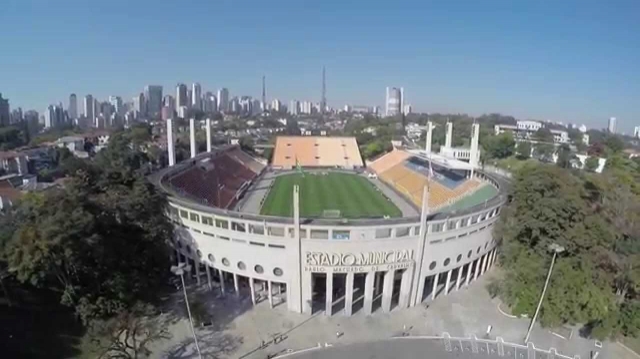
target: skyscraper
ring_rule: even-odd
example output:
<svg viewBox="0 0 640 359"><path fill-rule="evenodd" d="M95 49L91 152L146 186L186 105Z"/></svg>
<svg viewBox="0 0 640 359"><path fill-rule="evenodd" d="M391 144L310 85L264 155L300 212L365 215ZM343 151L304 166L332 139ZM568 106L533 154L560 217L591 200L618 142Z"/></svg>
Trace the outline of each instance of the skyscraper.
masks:
<svg viewBox="0 0 640 359"><path fill-rule="evenodd" d="M169 110L172 114L175 110L175 102L174 98L170 95L165 95L163 101L163 108L169 108Z"/></svg>
<svg viewBox="0 0 640 359"><path fill-rule="evenodd" d="M3 126L8 126L10 123L10 117L9 113L10 113L9 103L8 99L4 99L2 98L2 94L0 92L0 127Z"/></svg>
<svg viewBox="0 0 640 359"><path fill-rule="evenodd" d="M404 109L404 95L403 88L387 87L386 90L386 103L385 101L386 109L386 116L393 116L401 114Z"/></svg>
<svg viewBox="0 0 640 359"><path fill-rule="evenodd" d="M608 121L608 132L614 134L616 133L617 126L616 121L617 123L617 119L614 117L610 117Z"/></svg>
<svg viewBox="0 0 640 359"><path fill-rule="evenodd" d="M191 106L196 110L202 110L202 94L201 85L198 83L193 83L192 86L192 97Z"/></svg>
<svg viewBox="0 0 640 359"><path fill-rule="evenodd" d="M218 92L218 97L217 95L218 103L218 111L223 112L228 110L229 102L229 92L227 88L221 88Z"/></svg>
<svg viewBox="0 0 640 359"><path fill-rule="evenodd" d="M144 89L144 93L146 104L147 104L146 109L147 113L142 113L152 117L156 117L160 116L162 106L163 92L163 87L158 85L147 85Z"/></svg>
<svg viewBox="0 0 640 359"><path fill-rule="evenodd" d="M109 102L113 108L113 111L118 115L123 115L124 113L124 108L122 98L118 96L110 96L109 98Z"/></svg>
<svg viewBox="0 0 640 359"><path fill-rule="evenodd" d="M65 121L64 110L62 104L57 105L49 105L45 111L44 116L44 127L49 128L58 127L62 125L67 121Z"/></svg>
<svg viewBox="0 0 640 359"><path fill-rule="evenodd" d="M634 136L632 137L640 139L640 126L636 126L634 129Z"/></svg>
<svg viewBox="0 0 640 359"><path fill-rule="evenodd" d="M78 118L77 107L77 99L76 94L72 93L69 98L69 106L67 110L68 111L68 115L70 119L74 120Z"/></svg>
<svg viewBox="0 0 640 359"><path fill-rule="evenodd" d="M93 123L92 122L95 118L95 114L94 110L95 106L93 97L89 94L84 97L84 112L85 118L89 119L89 123Z"/></svg>
<svg viewBox="0 0 640 359"><path fill-rule="evenodd" d="M217 100L216 96L212 93L210 92L206 92L203 98L202 107L202 108L205 113L212 113L217 111Z"/></svg>
<svg viewBox="0 0 640 359"><path fill-rule="evenodd" d="M289 109L288 109L290 114L296 116L294 115L298 115L300 107L300 105L299 101L295 100L291 100L290 103Z"/></svg>
<svg viewBox="0 0 640 359"><path fill-rule="evenodd" d="M140 93L139 95L134 97L133 99L134 105L134 110L138 112L140 116L144 116L147 111L146 97L145 97L144 93Z"/></svg>
<svg viewBox="0 0 640 359"><path fill-rule="evenodd" d="M178 84L176 87L176 109L184 106L188 106L187 90L187 86L184 84Z"/></svg>

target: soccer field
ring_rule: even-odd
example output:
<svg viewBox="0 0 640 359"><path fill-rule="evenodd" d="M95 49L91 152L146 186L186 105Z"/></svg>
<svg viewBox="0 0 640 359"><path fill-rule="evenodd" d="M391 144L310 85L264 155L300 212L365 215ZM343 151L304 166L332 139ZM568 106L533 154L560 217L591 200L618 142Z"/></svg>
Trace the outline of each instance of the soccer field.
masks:
<svg viewBox="0 0 640 359"><path fill-rule="evenodd" d="M293 186L297 183L300 187L300 205L301 217L322 217L325 210L339 210L341 218L384 217L382 216L400 217L402 212L371 183L365 178L354 174L338 173L321 174L316 172L310 173L285 175L277 177L261 209L261 214L267 215L289 217L293 217Z"/></svg>

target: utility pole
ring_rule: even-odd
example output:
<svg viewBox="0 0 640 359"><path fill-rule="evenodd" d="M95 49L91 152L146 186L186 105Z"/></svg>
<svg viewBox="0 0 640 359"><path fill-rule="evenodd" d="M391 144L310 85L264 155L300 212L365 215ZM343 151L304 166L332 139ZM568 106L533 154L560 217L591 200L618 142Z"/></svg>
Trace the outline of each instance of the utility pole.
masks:
<svg viewBox="0 0 640 359"><path fill-rule="evenodd" d="M187 264L181 262L178 266L171 266L171 270L174 274L179 276L181 279L185 301L186 306L189 320L192 331L193 336L195 345L199 358L202 359L202 355L200 350L198 341L194 326L189 304L188 299L184 278L184 274L190 272L191 266Z"/></svg>
<svg viewBox="0 0 640 359"><path fill-rule="evenodd" d="M554 243L548 248L553 251L553 255L552 259L543 289L542 293L539 300L537 307L531 322L523 342L526 344L528 342L531 332L536 320L540 310L550 279L552 272L553 267L558 253L564 252L565 248Z"/></svg>

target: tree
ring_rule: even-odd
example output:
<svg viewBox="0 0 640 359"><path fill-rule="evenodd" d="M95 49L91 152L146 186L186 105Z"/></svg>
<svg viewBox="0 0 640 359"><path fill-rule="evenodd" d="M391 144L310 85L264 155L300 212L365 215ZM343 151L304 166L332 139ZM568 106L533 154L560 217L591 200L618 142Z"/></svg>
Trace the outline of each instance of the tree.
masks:
<svg viewBox="0 0 640 359"><path fill-rule="evenodd" d="M557 154L558 156L557 161L557 165L563 168L571 168L574 161L575 161L576 157L576 156L572 154L569 145L565 144L561 144L559 148Z"/></svg>
<svg viewBox="0 0 640 359"><path fill-rule="evenodd" d="M138 154L117 137L98 157L98 167L87 163L86 167L74 173L64 189L26 195L15 211L17 227L7 245L6 256L9 267L19 281L45 287L58 292L62 303L73 308L86 324L93 318L103 318L115 314L139 301L152 302L156 300L156 292L166 283L168 263L167 241L172 237L172 227L161 209L167 206L166 200L139 172Z"/></svg>
<svg viewBox="0 0 640 359"><path fill-rule="evenodd" d="M98 358L123 359L133 359L149 357L152 353L149 347L153 342L170 339L171 336L165 324L161 322L152 306L138 303L132 309L122 311L112 318L105 320L97 320L91 323L89 333L94 349L94 353Z"/></svg>
<svg viewBox="0 0 640 359"><path fill-rule="evenodd" d="M604 144L608 149L611 153L615 154L620 152L624 149L625 145L623 141L619 136L614 135L610 135L605 138L604 143Z"/></svg>
<svg viewBox="0 0 640 359"><path fill-rule="evenodd" d="M553 143L554 138L552 133L551 132L548 128L541 128L535 132L533 136L536 141L542 142Z"/></svg>
<svg viewBox="0 0 640 359"><path fill-rule="evenodd" d="M532 150L532 146L530 142L526 141L523 141L518 143L517 150L517 154L519 159L525 160L529 158L530 158Z"/></svg>
<svg viewBox="0 0 640 359"><path fill-rule="evenodd" d="M585 170L592 172L595 172L599 165L599 161L598 157L589 157L585 160L585 164L584 166Z"/></svg>
<svg viewBox="0 0 640 359"><path fill-rule="evenodd" d="M506 132L499 135L488 138L486 142L483 146L489 158L493 158L500 159L512 156L515 152L515 141L511 132Z"/></svg>
<svg viewBox="0 0 640 359"><path fill-rule="evenodd" d="M553 145L552 144L544 143L537 143L534 148L534 153L538 159L544 162L552 162L553 160L553 154L555 153L555 149Z"/></svg>

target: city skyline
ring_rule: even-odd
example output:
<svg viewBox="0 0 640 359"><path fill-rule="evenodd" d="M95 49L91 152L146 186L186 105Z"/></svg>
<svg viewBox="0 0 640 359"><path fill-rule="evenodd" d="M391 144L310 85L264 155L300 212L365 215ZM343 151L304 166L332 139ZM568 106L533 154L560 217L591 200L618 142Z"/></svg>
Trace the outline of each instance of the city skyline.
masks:
<svg viewBox="0 0 640 359"><path fill-rule="evenodd" d="M104 9L98 4L80 3L71 10L64 6L52 10L36 0L26 4L19 2L9 4L0 16L0 26L15 37L8 41L0 66L4 97L10 99L12 108L44 110L49 104L66 103L70 93L102 99L115 95L127 100L138 94L146 83L162 85L165 93L172 93L176 83L199 83L205 89L214 92L226 86L233 95L249 95L260 99L262 75L269 79L268 103L277 98L287 105L291 99L321 101L321 68L326 65L328 104L335 109L350 104L384 106L384 87L401 85L410 94L407 99L416 112L466 113L476 116L483 113L498 112L521 118L581 123L597 128L606 127L606 118L618 117L620 131L631 132L640 118L640 109L633 104L640 96L640 78L636 66L640 51L629 44L634 42L638 27L631 16L639 10L637 3L607 4L585 4L576 1L548 6L529 4L506 7L497 3L444 5L404 4L395 9L348 4L323 3L306 13L301 5L275 6L256 5L237 13L234 3L216 5L216 26L206 27L186 39L176 28L188 28L187 22L197 21L215 6L207 3L191 20L173 19L173 13L154 9L147 0L127 5L127 13L148 13L136 22L125 22L128 15L114 12L115 5ZM113 17L114 29L96 29L85 15L97 12ZM60 23L52 28L37 20L59 14L79 20ZM72 60L52 56L44 61L42 53L55 53L53 48L75 53ZM164 39L158 42L131 43L140 37ZM178 26L169 29L164 24L176 21Z"/></svg>

